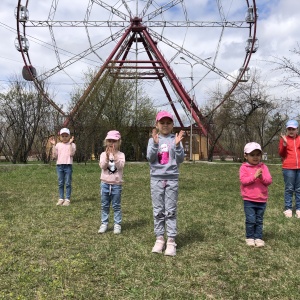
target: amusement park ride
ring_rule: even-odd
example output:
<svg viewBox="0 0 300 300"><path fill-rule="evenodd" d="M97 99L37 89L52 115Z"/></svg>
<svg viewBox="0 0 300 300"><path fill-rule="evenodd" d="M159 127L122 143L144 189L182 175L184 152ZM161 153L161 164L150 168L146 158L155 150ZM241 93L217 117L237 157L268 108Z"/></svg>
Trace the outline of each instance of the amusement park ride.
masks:
<svg viewBox="0 0 300 300"><path fill-rule="evenodd" d="M95 89L99 87L107 75L115 79L148 80L155 80L159 82L180 125L184 127L176 105L178 102L188 116L192 116L194 125L206 136L207 132L205 118L200 111L193 95L194 88L204 77L211 75L226 81L229 87L218 107L230 96L238 84L249 79L249 64L251 56L258 49L258 41L256 37L257 21L257 9L255 0L212 0L208 2L210 15L202 16L203 4L190 4L183 0L160 1L146 0L109 0L104 1L98 0L73 1L59 0L40 1L26 0L19 0L15 12L18 33L15 44L24 61L23 76L26 80L32 81L48 103L60 112L65 119L64 126L68 126L71 121L76 120L76 114L89 100ZM67 113L53 100L43 88L43 82L62 73L70 77L74 72L73 66L83 62L97 64L98 68L97 73L72 110ZM200 80L188 90L183 85L172 67L178 57L191 64L199 64L205 71ZM225 70L223 46L229 43L232 35L238 36L241 43L246 43L236 60L240 61L239 68ZM35 52L30 49L28 40L37 41L55 54L54 59L44 56L44 61L35 61ZM72 44L76 37L72 39L62 33L65 29L72 30L85 31L85 37L80 46L66 49L68 43ZM85 4L85 10L78 14L78 20L66 20L70 10L75 10L77 2L82 8ZM212 39L216 31L217 37L214 43L214 49L205 52L207 41ZM31 19L30 11L38 11L38 6L46 11L44 15L38 14ZM194 38L193 49L185 48L189 37ZM44 63L42 67L45 71L37 73L35 65L40 66ZM211 60L200 57L211 56ZM194 16L199 16L203 20L198 20ZM188 36L190 30L195 35ZM232 75L235 70L239 71L236 75Z"/></svg>

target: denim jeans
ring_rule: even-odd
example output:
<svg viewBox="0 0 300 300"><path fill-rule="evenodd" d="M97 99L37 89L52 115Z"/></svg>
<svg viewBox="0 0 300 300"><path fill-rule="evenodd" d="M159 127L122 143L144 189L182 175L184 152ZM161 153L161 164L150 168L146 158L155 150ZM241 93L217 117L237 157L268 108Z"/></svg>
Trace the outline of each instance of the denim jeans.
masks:
<svg viewBox="0 0 300 300"><path fill-rule="evenodd" d="M285 185L284 196L285 206L285 210L294 208L292 206L293 195L295 194L295 196L296 210L300 210L300 169L282 169L284 180Z"/></svg>
<svg viewBox="0 0 300 300"><path fill-rule="evenodd" d="M72 189L72 185L71 187L72 181L72 165L70 164L60 164L56 166L56 168L58 177L59 195L60 199L67 199L70 200ZM64 198L64 186L66 186L66 197Z"/></svg>
<svg viewBox="0 0 300 300"><path fill-rule="evenodd" d="M108 224L109 220L110 203L111 204L114 211L114 224L121 224L122 220L121 203L121 199L122 185L110 184L106 184L108 183L101 182L100 186L101 196L101 223L104 224Z"/></svg>
<svg viewBox="0 0 300 300"><path fill-rule="evenodd" d="M249 239L249 238L254 239L262 239L263 233L263 218L267 203L261 202L256 202L252 201L244 200L244 209L246 220L245 219L246 231L246 238Z"/></svg>

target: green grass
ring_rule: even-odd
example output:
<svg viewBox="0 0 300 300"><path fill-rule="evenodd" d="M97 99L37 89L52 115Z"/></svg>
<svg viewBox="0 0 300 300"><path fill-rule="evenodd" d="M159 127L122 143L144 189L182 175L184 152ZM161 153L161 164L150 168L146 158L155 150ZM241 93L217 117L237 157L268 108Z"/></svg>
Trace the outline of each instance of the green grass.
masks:
<svg viewBox="0 0 300 300"><path fill-rule="evenodd" d="M57 179L54 165L32 165L26 166L0 165L0 299L129 299L297 299L300 291L299 220L295 218L287 219L283 216L283 183L280 164L268 166L274 179L270 189L270 196L265 216L264 237L267 247L259 249L246 247L244 240L244 221L243 204L239 193L238 164L224 164L186 163L181 166L178 212L177 256L173 258L150 253L154 242L152 211L149 187L149 166L145 163L129 163L125 166L122 205L123 216L122 235L113 235L111 222L108 233L102 235L96 234L100 225L99 168L97 164L74 164L72 205L68 207L57 207Z"/></svg>

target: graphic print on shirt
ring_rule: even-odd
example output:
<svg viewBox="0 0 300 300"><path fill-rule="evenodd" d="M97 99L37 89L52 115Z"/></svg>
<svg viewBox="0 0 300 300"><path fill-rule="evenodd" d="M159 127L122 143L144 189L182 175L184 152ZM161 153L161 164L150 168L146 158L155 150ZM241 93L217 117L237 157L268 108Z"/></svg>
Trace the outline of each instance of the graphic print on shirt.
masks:
<svg viewBox="0 0 300 300"><path fill-rule="evenodd" d="M161 144L158 154L158 160L160 164L167 164L169 161L169 148L167 144Z"/></svg>
<svg viewBox="0 0 300 300"><path fill-rule="evenodd" d="M108 166L107 170L108 169L110 174L114 174L117 170L116 165L115 167L115 163L113 159L109 159Z"/></svg>

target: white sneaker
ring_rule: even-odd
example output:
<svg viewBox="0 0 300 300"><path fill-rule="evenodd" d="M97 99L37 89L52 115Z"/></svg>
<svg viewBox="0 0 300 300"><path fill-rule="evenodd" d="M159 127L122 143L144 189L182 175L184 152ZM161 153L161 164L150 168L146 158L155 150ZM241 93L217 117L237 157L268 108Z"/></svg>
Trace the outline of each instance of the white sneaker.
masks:
<svg viewBox="0 0 300 300"><path fill-rule="evenodd" d="M64 199L59 199L56 205L59 206L63 205L64 201Z"/></svg>
<svg viewBox="0 0 300 300"><path fill-rule="evenodd" d="M114 234L120 234L121 232L121 225L117 224L115 224L114 227Z"/></svg>
<svg viewBox="0 0 300 300"><path fill-rule="evenodd" d="M99 227L98 233L105 233L107 230L108 225L106 224L101 224L100 229Z"/></svg>
<svg viewBox="0 0 300 300"><path fill-rule="evenodd" d="M284 215L288 218L291 218L292 216L292 210L290 209L288 209L284 211Z"/></svg>
<svg viewBox="0 0 300 300"><path fill-rule="evenodd" d="M177 243L176 245L175 241L167 241L167 245L164 255L169 256L176 256L176 249Z"/></svg>

